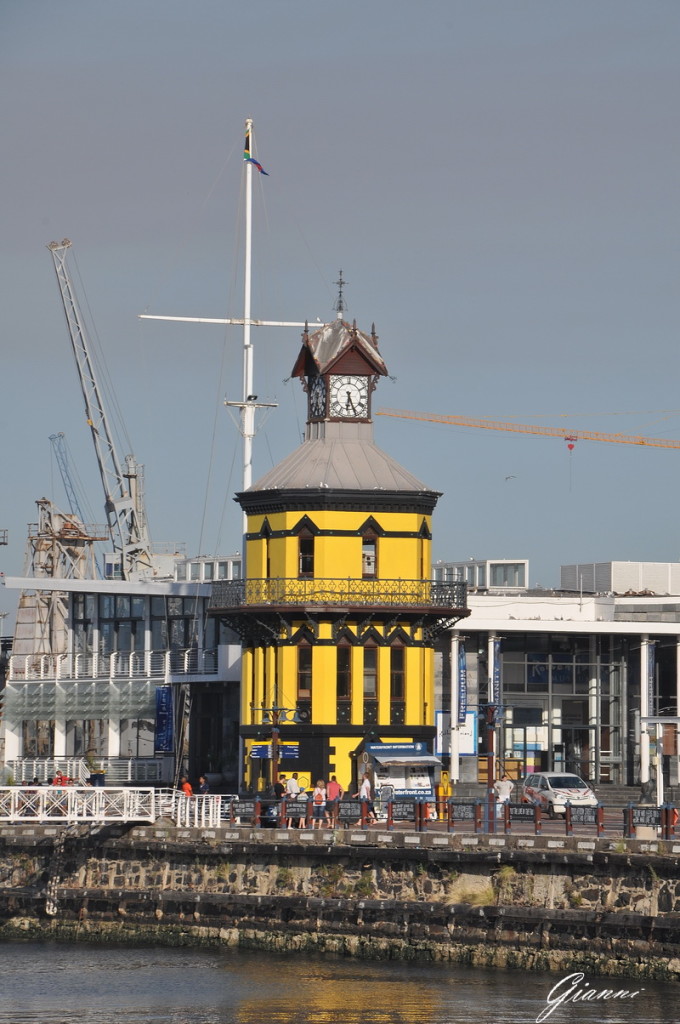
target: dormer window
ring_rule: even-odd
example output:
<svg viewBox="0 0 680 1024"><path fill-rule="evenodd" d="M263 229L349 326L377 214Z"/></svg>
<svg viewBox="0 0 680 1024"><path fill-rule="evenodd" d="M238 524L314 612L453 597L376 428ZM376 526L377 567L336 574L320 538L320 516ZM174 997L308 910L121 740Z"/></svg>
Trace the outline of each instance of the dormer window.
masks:
<svg viewBox="0 0 680 1024"><path fill-rule="evenodd" d="M376 578L377 574L377 540L374 533L371 531L363 536L362 543L362 578Z"/></svg>
<svg viewBox="0 0 680 1024"><path fill-rule="evenodd" d="M314 537L310 532L305 530L300 533L298 539L298 556L299 566L298 571L299 577L312 577L314 574Z"/></svg>

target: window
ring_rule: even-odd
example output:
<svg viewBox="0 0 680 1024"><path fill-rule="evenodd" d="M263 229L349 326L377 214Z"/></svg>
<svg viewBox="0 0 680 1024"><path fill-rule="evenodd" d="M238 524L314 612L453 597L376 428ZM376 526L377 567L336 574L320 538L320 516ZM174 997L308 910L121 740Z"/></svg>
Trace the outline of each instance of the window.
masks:
<svg viewBox="0 0 680 1024"><path fill-rule="evenodd" d="M337 648L337 676L336 683L338 700L351 700L351 648L347 646Z"/></svg>
<svg viewBox="0 0 680 1024"><path fill-rule="evenodd" d="M73 757L83 757L90 756L95 758L105 756L107 752L108 722L102 719L94 720L72 720L66 722L66 755Z"/></svg>
<svg viewBox="0 0 680 1024"><path fill-rule="evenodd" d="M120 724L120 752L122 757L154 757L154 721L149 719L121 719Z"/></svg>
<svg viewBox="0 0 680 1024"><path fill-rule="evenodd" d="M144 619L146 611L146 599L142 597L132 597L125 595L100 595L99 600L99 650L102 655L117 653L125 654L135 651L141 651L144 647Z"/></svg>
<svg viewBox="0 0 680 1024"><path fill-rule="evenodd" d="M491 586L498 587L526 587L526 578L525 571L526 565L523 561L517 563L491 563L490 568L491 577L490 582Z"/></svg>
<svg viewBox="0 0 680 1024"><path fill-rule="evenodd" d="M190 577L191 581L200 581L201 563L195 562L190 563Z"/></svg>
<svg viewBox="0 0 680 1024"><path fill-rule="evenodd" d="M298 699L309 699L311 696L312 678L312 648L308 646L299 646L298 651L297 690L298 694Z"/></svg>
<svg viewBox="0 0 680 1024"><path fill-rule="evenodd" d="M405 697L405 653L403 647L392 647L390 651L390 697L391 701L403 701Z"/></svg>
<svg viewBox="0 0 680 1024"><path fill-rule="evenodd" d="M23 744L23 757L50 757L54 755L54 721L26 721L22 722Z"/></svg>
<svg viewBox="0 0 680 1024"><path fill-rule="evenodd" d="M364 691L364 699L377 699L377 649L368 647L364 649L364 665L363 669Z"/></svg>
<svg viewBox="0 0 680 1024"><path fill-rule="evenodd" d="M241 561L234 561L232 564L232 579L241 579Z"/></svg>
<svg viewBox="0 0 680 1024"><path fill-rule="evenodd" d="M362 544L362 578L375 578L377 575L377 542L374 533L369 533L364 536Z"/></svg>
<svg viewBox="0 0 680 1024"><path fill-rule="evenodd" d="M308 531L300 534L298 539L299 547L299 577L309 577L313 576L314 570L314 538Z"/></svg>
<svg viewBox="0 0 680 1024"><path fill-rule="evenodd" d="M212 562L204 562L204 580L209 581L213 580L214 576L214 572L215 564Z"/></svg>

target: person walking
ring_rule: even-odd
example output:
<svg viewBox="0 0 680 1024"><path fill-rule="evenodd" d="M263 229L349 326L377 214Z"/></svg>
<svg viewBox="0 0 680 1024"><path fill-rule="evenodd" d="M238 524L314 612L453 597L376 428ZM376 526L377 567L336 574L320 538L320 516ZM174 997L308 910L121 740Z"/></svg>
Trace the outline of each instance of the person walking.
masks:
<svg viewBox="0 0 680 1024"><path fill-rule="evenodd" d="M501 816L504 812L504 805L510 802L514 784L507 773L503 773L502 777L494 785L494 790L496 795L497 805L497 815Z"/></svg>
<svg viewBox="0 0 680 1024"><path fill-rule="evenodd" d="M287 818L287 828L293 828L294 817L299 816L293 814L293 809L292 802L296 800L300 792L300 786L298 780L298 772L293 772L291 778L287 780L285 798L286 796Z"/></svg>
<svg viewBox="0 0 680 1024"><path fill-rule="evenodd" d="M325 812L327 797L325 782L323 779L318 779L312 795L313 821L313 829L321 829L325 820Z"/></svg>
<svg viewBox="0 0 680 1024"><path fill-rule="evenodd" d="M353 794L353 798L359 798L359 800L367 804L367 821L368 825L376 823L377 819L375 814L375 810L372 798L372 793L370 777L368 773L364 773L362 779L358 793ZM362 824L362 816L357 823L358 826Z"/></svg>
<svg viewBox="0 0 680 1024"><path fill-rule="evenodd" d="M326 809L326 818L329 825L334 828L338 826L339 808L339 802L344 794L344 789L338 781L335 775L332 775L326 787L327 798Z"/></svg>

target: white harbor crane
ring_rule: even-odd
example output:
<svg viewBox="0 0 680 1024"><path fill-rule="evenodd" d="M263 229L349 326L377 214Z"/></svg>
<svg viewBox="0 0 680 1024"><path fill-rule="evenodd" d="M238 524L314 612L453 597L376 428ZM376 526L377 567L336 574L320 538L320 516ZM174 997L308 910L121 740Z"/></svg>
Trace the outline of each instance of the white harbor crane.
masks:
<svg viewBox="0 0 680 1024"><path fill-rule="evenodd" d="M52 242L47 246L52 256L84 400L87 422L90 428L105 495L105 510L114 551L120 562L120 576L128 581L154 575L154 562L144 506L141 470L132 454L126 456L124 469L117 454L98 384L80 311L66 264L66 255L72 243L67 238L60 242Z"/></svg>

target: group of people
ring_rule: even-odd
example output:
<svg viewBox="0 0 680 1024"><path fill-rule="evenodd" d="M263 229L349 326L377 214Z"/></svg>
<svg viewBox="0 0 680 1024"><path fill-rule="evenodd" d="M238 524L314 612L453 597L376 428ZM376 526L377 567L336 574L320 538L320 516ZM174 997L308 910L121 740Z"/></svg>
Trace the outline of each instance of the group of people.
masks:
<svg viewBox="0 0 680 1024"><path fill-rule="evenodd" d="M195 794L193 787L187 776L181 776L179 788L183 794L187 796L202 795L207 795L209 792L209 786L204 775L200 775L198 782L198 786Z"/></svg>
<svg viewBox="0 0 680 1024"><path fill-rule="evenodd" d="M312 811L312 829L320 829L324 827L337 828L339 821L339 802L345 794L343 786L338 782L336 776L332 775L329 781L318 779L311 793ZM286 824L288 828L303 827L307 817L307 804L310 795L307 790L300 786L298 773L294 771L289 779L283 773L274 785L274 793L277 799L285 798L287 815ZM377 821L372 797L370 776L365 772L358 791L351 796L367 803L367 822L374 825ZM297 801L300 808L294 807ZM362 823L360 818L357 824Z"/></svg>

